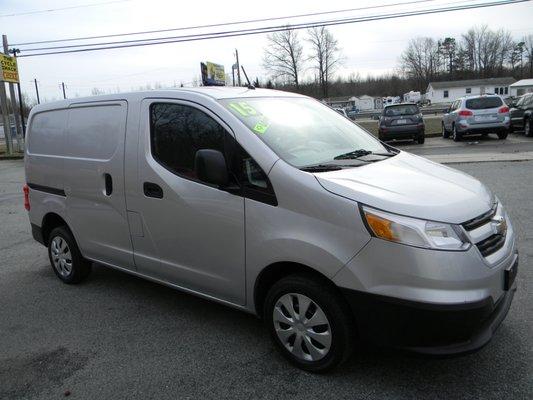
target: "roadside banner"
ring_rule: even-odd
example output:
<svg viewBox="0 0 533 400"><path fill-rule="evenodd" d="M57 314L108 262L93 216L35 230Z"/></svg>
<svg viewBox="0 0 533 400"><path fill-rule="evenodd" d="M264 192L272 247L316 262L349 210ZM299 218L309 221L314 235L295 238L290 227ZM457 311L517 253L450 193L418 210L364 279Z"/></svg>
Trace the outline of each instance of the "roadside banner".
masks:
<svg viewBox="0 0 533 400"><path fill-rule="evenodd" d="M16 58L8 56L4 54L0 53L0 81L15 83L19 83L19 78Z"/></svg>

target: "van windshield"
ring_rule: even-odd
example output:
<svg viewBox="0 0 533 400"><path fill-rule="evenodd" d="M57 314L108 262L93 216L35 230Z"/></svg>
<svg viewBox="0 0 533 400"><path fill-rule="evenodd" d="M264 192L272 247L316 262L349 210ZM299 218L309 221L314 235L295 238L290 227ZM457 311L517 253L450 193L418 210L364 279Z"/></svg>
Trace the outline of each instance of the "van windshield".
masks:
<svg viewBox="0 0 533 400"><path fill-rule="evenodd" d="M357 150L365 150L375 153L388 153L387 149L377 140L358 126L332 109L315 100L305 98L264 97L260 98L248 98L224 99L219 101L263 141L281 158L290 164L298 168L328 162L333 162L336 156Z"/></svg>

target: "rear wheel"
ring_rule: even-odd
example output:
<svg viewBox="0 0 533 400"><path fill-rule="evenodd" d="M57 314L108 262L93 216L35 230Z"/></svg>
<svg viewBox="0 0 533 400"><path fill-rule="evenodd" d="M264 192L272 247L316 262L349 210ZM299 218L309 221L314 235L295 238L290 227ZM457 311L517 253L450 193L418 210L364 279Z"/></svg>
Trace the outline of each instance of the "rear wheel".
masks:
<svg viewBox="0 0 533 400"><path fill-rule="evenodd" d="M449 138L450 134L446 129L444 124L442 121L441 125L442 133L442 137L446 139L447 138Z"/></svg>
<svg viewBox="0 0 533 400"><path fill-rule="evenodd" d="M529 118L524 121L524 132L525 136L529 137L533 136L533 132L531 130L531 123Z"/></svg>
<svg viewBox="0 0 533 400"><path fill-rule="evenodd" d="M265 322L274 342L285 358L299 368L312 372L324 372L333 368L342 362L348 359L352 351L355 331L353 318L349 307L339 293L333 288L313 276L301 275L291 275L275 283L268 293L265 302L264 312Z"/></svg>
<svg viewBox="0 0 533 400"><path fill-rule="evenodd" d="M462 136L461 135L457 130L456 125L453 125L452 132L453 141L457 142L461 141Z"/></svg>
<svg viewBox="0 0 533 400"><path fill-rule="evenodd" d="M424 144L425 140L425 136L422 132L422 134L416 137L416 140L418 144Z"/></svg>
<svg viewBox="0 0 533 400"><path fill-rule="evenodd" d="M49 259L54 272L63 282L70 284L78 283L84 280L89 274L91 270L91 265L89 261L83 258L71 232L64 225L53 229L49 235L48 246Z"/></svg>

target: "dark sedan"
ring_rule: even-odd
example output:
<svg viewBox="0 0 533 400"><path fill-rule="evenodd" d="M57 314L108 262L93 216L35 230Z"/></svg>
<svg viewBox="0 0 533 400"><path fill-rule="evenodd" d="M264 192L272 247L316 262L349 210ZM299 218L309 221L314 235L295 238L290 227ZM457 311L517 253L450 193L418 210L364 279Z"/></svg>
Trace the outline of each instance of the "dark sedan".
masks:
<svg viewBox="0 0 533 400"><path fill-rule="evenodd" d="M378 123L378 135L380 140L385 141L395 139L412 139L416 141L420 144L424 143L425 139L425 127L423 118L417 105L409 103L389 105L384 108Z"/></svg>

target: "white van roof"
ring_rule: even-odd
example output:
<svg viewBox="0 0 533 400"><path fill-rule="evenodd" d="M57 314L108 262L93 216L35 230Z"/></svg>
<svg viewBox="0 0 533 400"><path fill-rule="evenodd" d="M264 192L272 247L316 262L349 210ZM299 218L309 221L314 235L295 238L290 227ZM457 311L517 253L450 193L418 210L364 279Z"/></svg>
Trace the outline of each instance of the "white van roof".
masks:
<svg viewBox="0 0 533 400"><path fill-rule="evenodd" d="M179 98L180 93L194 93L217 100L229 98L271 97L306 97L295 93L269 89L250 89L246 87L196 87L194 88L184 88L153 90L140 91L84 97L80 97L40 104L34 107L35 111L42 111L60 108L66 108L72 104L99 101L111 101L122 100L131 101L138 100L149 97L174 98Z"/></svg>

